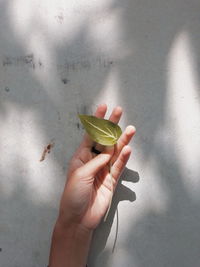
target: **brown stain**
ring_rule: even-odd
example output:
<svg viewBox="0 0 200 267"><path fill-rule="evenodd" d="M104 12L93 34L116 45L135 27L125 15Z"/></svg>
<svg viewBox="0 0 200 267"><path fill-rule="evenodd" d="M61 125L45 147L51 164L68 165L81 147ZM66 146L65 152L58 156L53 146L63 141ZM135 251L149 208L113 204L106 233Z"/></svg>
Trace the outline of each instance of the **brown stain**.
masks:
<svg viewBox="0 0 200 267"><path fill-rule="evenodd" d="M51 150L54 146L54 142L50 143L46 146L44 147L41 157L39 161L41 162L44 161L47 155L48 154L52 151Z"/></svg>

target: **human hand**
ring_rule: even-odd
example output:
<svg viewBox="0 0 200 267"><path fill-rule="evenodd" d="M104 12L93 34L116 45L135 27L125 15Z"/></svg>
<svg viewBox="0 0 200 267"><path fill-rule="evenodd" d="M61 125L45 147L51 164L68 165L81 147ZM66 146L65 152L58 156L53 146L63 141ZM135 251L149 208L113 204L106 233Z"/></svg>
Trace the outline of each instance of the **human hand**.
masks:
<svg viewBox="0 0 200 267"><path fill-rule="evenodd" d="M104 147L97 144L95 148L101 151L100 155L93 154L92 149L94 143L86 133L83 140L74 155L69 165L69 170L67 176L67 180L61 201L60 208L59 221L63 224L74 223L82 226L87 229L91 230L95 229L108 209L110 199L112 195L112 186L110 181L109 166L110 161L112 164L112 168L113 188L115 189L120 176L131 154L131 149L128 145L135 132L135 128L132 126L128 126L122 134L114 147ZM109 120L115 123L118 123L122 114L122 109L119 107L115 107L110 116ZM107 110L107 105L99 105L95 113L95 117L104 118Z"/></svg>

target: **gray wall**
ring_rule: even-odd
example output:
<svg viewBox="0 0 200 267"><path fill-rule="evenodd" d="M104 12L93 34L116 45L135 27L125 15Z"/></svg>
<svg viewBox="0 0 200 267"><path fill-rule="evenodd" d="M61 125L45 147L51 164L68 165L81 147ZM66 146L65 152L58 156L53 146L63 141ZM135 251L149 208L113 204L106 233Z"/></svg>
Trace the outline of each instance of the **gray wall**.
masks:
<svg viewBox="0 0 200 267"><path fill-rule="evenodd" d="M82 1L46 0L0 0L0 195L0 267L34 267L47 265L51 233L57 215L60 196L64 186L67 163L80 141L83 131L78 122L77 112L91 113L99 103L108 103L110 112L115 105L121 105L124 109L124 116L120 124L123 129L129 124L134 124L138 130L133 143L133 155L119 185L113 201L113 205L107 222L101 224L95 233L89 258L90 266L141 267L200 267L200 193L199 171L200 141L200 96L199 83L200 61L200 4L198 0L155 0L149 1L123 0ZM43 162L39 162L44 146L54 141L54 146ZM117 226L117 206L119 222Z"/></svg>

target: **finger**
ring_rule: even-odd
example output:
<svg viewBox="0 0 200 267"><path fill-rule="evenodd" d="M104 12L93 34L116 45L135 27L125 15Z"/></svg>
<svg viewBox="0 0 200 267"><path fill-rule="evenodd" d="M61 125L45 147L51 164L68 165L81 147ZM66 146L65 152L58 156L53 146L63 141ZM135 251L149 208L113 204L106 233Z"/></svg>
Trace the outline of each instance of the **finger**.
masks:
<svg viewBox="0 0 200 267"><path fill-rule="evenodd" d="M119 156L111 168L111 172L112 176L116 182L118 181L121 174L123 170L126 165L131 153L131 149L130 146L124 146Z"/></svg>
<svg viewBox="0 0 200 267"><path fill-rule="evenodd" d="M117 124L119 121L122 115L123 110L122 109L120 106L118 106L114 108L109 118L110 122L111 120L112 122Z"/></svg>
<svg viewBox="0 0 200 267"><path fill-rule="evenodd" d="M136 131L135 127L131 125L129 125L122 134L119 139L115 147L115 153L112 159L112 162L116 162L115 161L119 155L123 148L124 147L129 144L129 143L134 135Z"/></svg>
<svg viewBox="0 0 200 267"><path fill-rule="evenodd" d="M94 114L94 116L98 117L99 118L104 118L105 115L107 110L107 105L105 104L102 104L98 105L98 106Z"/></svg>
<svg viewBox="0 0 200 267"><path fill-rule="evenodd" d="M94 116L98 117L99 118L104 118L105 115L107 110L107 105L105 104L102 104L98 105L96 110L94 114ZM85 133L83 139L82 144L81 142L81 146L88 147L90 147L91 148L94 142L91 139L87 133Z"/></svg>
<svg viewBox="0 0 200 267"><path fill-rule="evenodd" d="M87 163L77 170L78 172L77 176L79 177L86 178L90 180L92 177L92 181L93 180L95 176L101 169L107 165L110 160L112 156L112 150L109 150L105 152L98 155L89 161Z"/></svg>

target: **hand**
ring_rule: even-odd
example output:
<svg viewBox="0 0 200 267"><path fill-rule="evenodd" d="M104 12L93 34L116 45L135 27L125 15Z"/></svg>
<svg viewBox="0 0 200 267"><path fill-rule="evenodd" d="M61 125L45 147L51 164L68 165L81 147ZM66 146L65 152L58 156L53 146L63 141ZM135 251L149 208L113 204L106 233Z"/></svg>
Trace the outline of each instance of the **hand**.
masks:
<svg viewBox="0 0 200 267"><path fill-rule="evenodd" d="M105 147L98 145L95 147L102 151L99 155L92 153L92 148L94 143L86 133L82 142L72 158L67 176L67 180L61 201L60 208L59 221L63 224L74 223L82 226L90 230L95 229L108 209L110 199L112 194L110 177L109 172L109 162L112 162L112 169L113 185L115 189L120 176L128 160L131 153L131 149L128 145L135 132L135 128L132 126L128 126L119 139L117 143L114 147ZM122 110L119 106L113 109L113 110L109 120L115 123L118 123L122 114ZM104 118L107 109L107 105L99 105L94 115L100 118Z"/></svg>
<svg viewBox="0 0 200 267"><path fill-rule="evenodd" d="M52 237L51 249L50 253L49 262L49 267L76 267L85 266L90 245L93 231L97 226L108 209L109 203L112 196L112 188L109 171L110 169L110 164L112 164L111 171L113 182L113 187L115 188L119 179L120 175L124 168L128 160L131 153L131 149L128 145L135 132L134 126L128 126L119 139L117 143L114 147L104 147L96 144L96 148L102 152L98 155L91 152L94 143L86 133L81 144L74 155L69 165L69 170L67 176L67 180L61 200L59 216L56 223ZM113 109L110 119L113 123L118 123L122 114L122 110L119 106ZM104 118L107 109L106 105L99 105L94 116Z"/></svg>

